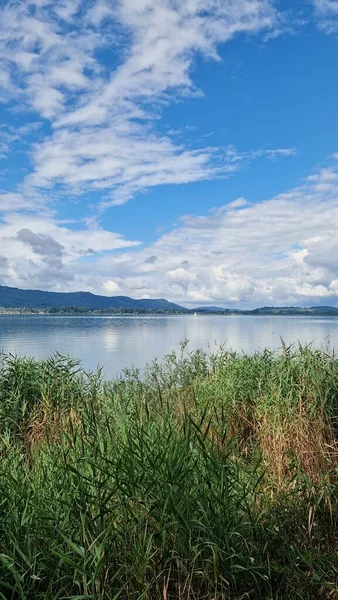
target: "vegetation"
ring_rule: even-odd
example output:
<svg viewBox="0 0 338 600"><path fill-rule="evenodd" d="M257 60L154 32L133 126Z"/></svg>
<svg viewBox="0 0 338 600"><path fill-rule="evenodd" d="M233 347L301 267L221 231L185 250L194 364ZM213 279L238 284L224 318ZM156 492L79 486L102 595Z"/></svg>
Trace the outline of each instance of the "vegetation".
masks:
<svg viewBox="0 0 338 600"><path fill-rule="evenodd" d="M124 296L114 296L112 297L96 295L88 292L73 292L67 293L43 291L39 290L24 290L17 288L0 285L0 306L6 309L19 309L17 308L47 310L52 308L61 310L61 312L67 309L71 310L75 307L89 311L110 309L111 310L124 308L142 312L145 310L184 310L183 308L164 299L134 299Z"/></svg>
<svg viewBox="0 0 338 600"><path fill-rule="evenodd" d="M46 314L95 315L163 314L190 314L196 312L200 314L237 315L302 315L309 316L320 315L338 316L338 307L320 306L307 308L301 307L261 307L251 310L229 309L212 306L207 306L189 309L163 299L134 299L124 296L116 296L110 297L97 295L87 292L77 292L65 293L36 290L26 290L0 285L0 314Z"/></svg>
<svg viewBox="0 0 338 600"><path fill-rule="evenodd" d="M112 316L116 315L120 316L137 315L162 315L185 314L192 312L184 309L169 309L159 308L155 309L126 307L114 308L98 309L92 310L76 306L70 307L50 308L45 311L46 314L55 315L59 314L62 315L91 315L95 316L104 315Z"/></svg>
<svg viewBox="0 0 338 600"><path fill-rule="evenodd" d="M268 351L249 356L223 350L208 356L200 351L189 354L184 343L180 355L171 354L162 362L154 361L141 379L138 370L125 371L119 380L106 383L100 373L85 373L75 361L55 355L44 362L3 355L0 366L0 597L4 600L70 599L191 600L199 599L304 600L338 598L338 539L337 420L338 364L333 354L301 347L285 349L278 356Z"/></svg>

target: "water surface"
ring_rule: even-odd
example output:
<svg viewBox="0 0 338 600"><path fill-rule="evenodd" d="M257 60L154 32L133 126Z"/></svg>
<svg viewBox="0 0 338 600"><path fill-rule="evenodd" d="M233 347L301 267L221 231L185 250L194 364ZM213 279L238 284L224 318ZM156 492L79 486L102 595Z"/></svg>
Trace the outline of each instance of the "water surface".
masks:
<svg viewBox="0 0 338 600"><path fill-rule="evenodd" d="M330 335L331 345L338 348L338 317L266 316L159 316L97 317L0 315L0 350L19 355L27 355L43 358L56 351L79 358L87 369L95 369L98 365L103 366L106 376L115 377L125 367L135 366L142 368L155 357L162 357L170 351L179 349L179 343L185 339L189 340L189 348L215 349L216 345L224 344L235 350L249 352L265 348L277 349L281 347L281 336L288 345L298 340L303 344L312 342L314 346L319 347L326 345L326 337Z"/></svg>

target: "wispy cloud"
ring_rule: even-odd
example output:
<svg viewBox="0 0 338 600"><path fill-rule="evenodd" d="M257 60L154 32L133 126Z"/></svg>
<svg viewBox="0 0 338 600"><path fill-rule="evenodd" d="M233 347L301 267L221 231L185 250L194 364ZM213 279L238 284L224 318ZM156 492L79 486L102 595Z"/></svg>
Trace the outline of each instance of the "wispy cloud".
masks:
<svg viewBox="0 0 338 600"><path fill-rule="evenodd" d="M327 33L335 33L338 29L338 0L312 0L316 15L318 19L319 27Z"/></svg>
<svg viewBox="0 0 338 600"><path fill-rule="evenodd" d="M148 247L105 229L87 211L93 194L98 199L99 209L127 202L130 198L156 185L180 184L228 176L257 159L275 160L297 154L293 147L235 148L228 139L223 147L211 145L209 138L192 133L180 137L163 122L163 109L171 104L202 97L204 90L197 87L193 77L195 57L218 61L218 46L240 35L261 35L263 40L273 38L289 25L272 0L95 0L11 0L0 5L0 100L22 117L20 129L5 125L0 134L0 154L6 158L20 141L20 151L26 157L22 182L17 177L0 192L0 268L2 284L65 290L87 289L97 293L124 294L141 297L162 296L183 303L290 303L323 298L338 300L338 271L335 263L338 214L338 171L336 162L315 173L295 189L264 202L253 203L241 197L205 215L184 217L176 227ZM332 32L337 2L314 0L321 28ZM61 219L58 205L74 196L81 204L79 225Z"/></svg>
<svg viewBox="0 0 338 600"><path fill-rule="evenodd" d="M217 46L240 34L271 33L280 29L283 20L271 0L188 0L184 2L173 0L118 0L114 3L103 0L89 2L82 0L38 0L28 3L15 0L5 4L0 11L0 50L1 68L0 81L1 97L11 103L15 101L20 110L33 110L38 117L49 121L53 129L31 149L32 173L26 178L24 192L28 197L32 189L50 189L56 186L79 195L92 190L100 190L102 197L101 207L123 203L137 193L155 185L185 183L228 174L239 168L240 161L232 161L223 147L191 147L176 143L173 137L162 134L158 125L162 107L170 102L204 93L195 86L191 74L191 68L197 54L212 60L218 60ZM280 156L290 151L271 150L267 157Z"/></svg>

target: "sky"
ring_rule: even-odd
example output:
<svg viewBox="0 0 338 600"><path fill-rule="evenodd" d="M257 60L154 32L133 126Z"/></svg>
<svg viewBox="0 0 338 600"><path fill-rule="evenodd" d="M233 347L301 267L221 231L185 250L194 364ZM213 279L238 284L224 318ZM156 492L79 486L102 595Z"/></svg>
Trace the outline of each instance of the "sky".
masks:
<svg viewBox="0 0 338 600"><path fill-rule="evenodd" d="M265 305L338 305L338 0L31 0L0 0L0 284L23 288L62 291L83 290L105 295L125 295L137 298L164 298L188 307L207 305L246 308Z"/></svg>

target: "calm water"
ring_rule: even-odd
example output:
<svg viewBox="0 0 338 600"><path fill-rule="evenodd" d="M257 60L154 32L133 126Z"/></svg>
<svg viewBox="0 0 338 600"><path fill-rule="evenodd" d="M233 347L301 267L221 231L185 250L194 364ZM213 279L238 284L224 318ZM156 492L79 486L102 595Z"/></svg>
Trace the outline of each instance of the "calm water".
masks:
<svg viewBox="0 0 338 600"><path fill-rule="evenodd" d="M132 317L79 317L0 315L0 350L20 355L29 355L41 358L48 356L54 351L64 354L69 354L80 359L86 368L94 369L99 365L104 367L104 371L107 376L114 377L125 367L136 366L142 369L153 357L162 357L167 353L178 348L181 341L189 339L189 348L215 349L215 343L219 344L226 343L227 347L248 352L267 347L277 349L281 347L280 335L288 345L298 340L303 343L311 343L318 347L326 345L326 336L330 336L332 346L338 348L338 317L308 317L198 316Z"/></svg>

